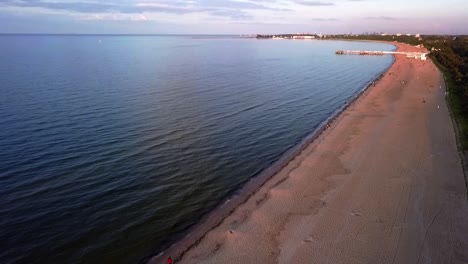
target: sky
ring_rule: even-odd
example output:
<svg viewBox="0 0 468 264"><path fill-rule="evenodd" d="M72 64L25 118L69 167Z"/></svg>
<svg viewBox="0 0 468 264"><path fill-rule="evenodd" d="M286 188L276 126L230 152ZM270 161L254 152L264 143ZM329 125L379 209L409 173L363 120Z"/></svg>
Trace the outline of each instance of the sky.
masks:
<svg viewBox="0 0 468 264"><path fill-rule="evenodd" d="M92 0L0 0L0 33L47 33L106 34L266 34L289 33L319 33L326 34L380 32L388 33L455 34L468 34L468 0L108 0L104 1Z"/></svg>

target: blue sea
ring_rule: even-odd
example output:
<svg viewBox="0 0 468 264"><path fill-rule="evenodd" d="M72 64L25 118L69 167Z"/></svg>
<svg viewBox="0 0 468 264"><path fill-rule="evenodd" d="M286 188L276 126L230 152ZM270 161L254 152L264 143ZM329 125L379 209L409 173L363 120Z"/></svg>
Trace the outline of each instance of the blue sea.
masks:
<svg viewBox="0 0 468 264"><path fill-rule="evenodd" d="M392 64L392 56L351 56L335 55L335 49L393 50L394 46L381 43L334 41L262 40L224 36L46 35L0 35L0 263L135 263L166 248L179 239L199 220L313 131L325 120Z"/></svg>

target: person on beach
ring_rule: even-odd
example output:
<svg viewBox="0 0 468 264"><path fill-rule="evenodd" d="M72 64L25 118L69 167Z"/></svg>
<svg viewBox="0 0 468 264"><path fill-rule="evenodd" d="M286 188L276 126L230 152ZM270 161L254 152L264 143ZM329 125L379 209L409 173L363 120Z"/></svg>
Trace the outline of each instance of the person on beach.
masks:
<svg viewBox="0 0 468 264"><path fill-rule="evenodd" d="M168 264L172 264L173 262L172 258L170 256L167 260L167 262Z"/></svg>

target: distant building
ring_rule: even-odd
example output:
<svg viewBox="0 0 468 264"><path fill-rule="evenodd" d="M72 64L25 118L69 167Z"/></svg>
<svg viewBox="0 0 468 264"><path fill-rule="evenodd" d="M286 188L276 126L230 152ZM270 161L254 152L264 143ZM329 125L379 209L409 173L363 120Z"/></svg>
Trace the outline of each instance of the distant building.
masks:
<svg viewBox="0 0 468 264"><path fill-rule="evenodd" d="M419 33L415 35L416 38L420 38L420 34Z"/></svg>
<svg viewBox="0 0 468 264"><path fill-rule="evenodd" d="M396 36L402 36L402 34L401 33L397 33Z"/></svg>
<svg viewBox="0 0 468 264"><path fill-rule="evenodd" d="M293 36L293 39L315 39L315 36L305 35L302 35L298 36Z"/></svg>

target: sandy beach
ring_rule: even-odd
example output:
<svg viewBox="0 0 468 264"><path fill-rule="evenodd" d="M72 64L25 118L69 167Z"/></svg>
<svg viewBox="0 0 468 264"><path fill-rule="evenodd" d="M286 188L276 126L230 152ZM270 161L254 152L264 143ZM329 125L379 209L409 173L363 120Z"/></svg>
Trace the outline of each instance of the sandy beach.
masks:
<svg viewBox="0 0 468 264"><path fill-rule="evenodd" d="M445 100L445 87L442 75L432 62L412 59L397 55L395 63L375 85L369 89L331 124L331 126L284 168L267 182L253 195L188 251L172 256L176 263L366 263L468 263L468 210L467 193L452 121ZM398 51L423 51L409 45L391 43L398 46ZM167 252L162 256L153 258L149 263L166 263Z"/></svg>

